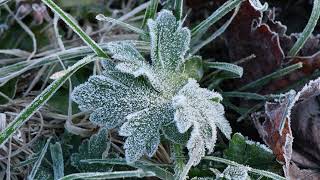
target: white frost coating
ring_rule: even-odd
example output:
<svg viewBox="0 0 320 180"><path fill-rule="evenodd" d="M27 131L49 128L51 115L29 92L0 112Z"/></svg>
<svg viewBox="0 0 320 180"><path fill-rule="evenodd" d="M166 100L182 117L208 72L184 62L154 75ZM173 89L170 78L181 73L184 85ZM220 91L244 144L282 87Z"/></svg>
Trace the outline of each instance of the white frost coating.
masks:
<svg viewBox="0 0 320 180"><path fill-rule="evenodd" d="M229 180L247 180L249 176L248 173L249 167L243 166L230 166L230 165L222 172L224 173L220 174L219 178L223 178Z"/></svg>
<svg viewBox="0 0 320 180"><path fill-rule="evenodd" d="M149 33L151 40L151 63L145 60L132 43L127 41L108 43L107 47L115 62L103 61L104 70L101 75L90 77L88 81L74 89L72 97L82 111L92 111L90 121L107 128L120 127L119 134L127 138L124 145L127 162L134 162L144 155L153 156L157 149L160 139L160 130L171 125L169 129L175 131L168 134L162 131L166 136L184 143L188 138L187 147L189 151L190 159L189 163L190 167L200 162L206 151L212 152L216 141L216 126L230 139L231 128L224 116L224 107L219 103L222 99L220 94L199 87L198 83L193 79L189 79L189 72L184 72L185 58L190 42L190 30L181 26L181 22L177 21L170 11L164 10L158 14L157 20L148 20ZM192 128L191 138L181 135ZM199 70L197 66L188 68L190 72Z"/></svg>
<svg viewBox="0 0 320 180"><path fill-rule="evenodd" d="M250 3L252 7L253 7L258 11L266 11L268 8L268 3L265 2L263 5L261 4L260 0L249 0Z"/></svg>
<svg viewBox="0 0 320 180"><path fill-rule="evenodd" d="M246 144L250 145L254 145L259 147L267 152L272 153L273 153L271 149L266 146L265 144L261 144L261 143L249 140L244 141L246 142Z"/></svg>
<svg viewBox="0 0 320 180"><path fill-rule="evenodd" d="M169 70L173 71L178 69L180 65L184 63L185 59L184 57L189 47L191 37L189 29L185 27L181 28L180 23L172 14L173 13L167 10L162 10L158 15L156 21L149 19L148 21L148 25L150 33L151 43L151 57L154 64L158 67L164 69L168 71Z"/></svg>
<svg viewBox="0 0 320 180"><path fill-rule="evenodd" d="M205 154L205 149L209 150L209 153L213 151L216 140L217 133L215 128L218 127L224 134L229 139L232 131L229 123L224 117L224 109L222 105L218 102L211 100L213 99L220 101L223 99L219 93L213 92L203 88L200 88L198 83L194 79L189 79L187 84L181 89L173 99L173 106L175 110L174 119L180 133L185 133L193 125L193 129L191 133L191 136L187 144L187 147L189 151L190 160L188 160L192 162L192 165L197 165Z"/></svg>

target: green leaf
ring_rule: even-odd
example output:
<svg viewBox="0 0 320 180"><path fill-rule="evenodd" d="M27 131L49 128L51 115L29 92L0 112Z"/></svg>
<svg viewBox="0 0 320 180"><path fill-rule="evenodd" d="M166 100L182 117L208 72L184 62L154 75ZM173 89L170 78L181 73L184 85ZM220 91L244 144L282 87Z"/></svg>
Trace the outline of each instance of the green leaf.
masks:
<svg viewBox="0 0 320 180"><path fill-rule="evenodd" d="M30 173L27 178L29 180L33 180L35 177L41 164L44 157L47 151L47 149L51 140L51 137L47 139L46 143L42 149L39 156L37 160L33 166L33 167Z"/></svg>
<svg viewBox="0 0 320 180"><path fill-rule="evenodd" d="M7 139L11 137L13 133L25 123L39 108L46 103L59 88L63 85L66 80L70 77L79 69L85 65L98 59L91 56L89 56L79 61L67 69L61 77L57 79L53 82L39 95L32 101L30 105L25 108L0 134L0 145L4 143Z"/></svg>
<svg viewBox="0 0 320 180"><path fill-rule="evenodd" d="M277 162L274 155L273 155L271 150L264 145L257 142L250 141L246 140L244 136L243 136L239 133L235 133L232 137L231 141L229 142L229 146L224 152L224 158L231 160L244 165L247 165L254 168L266 170L276 172L280 172L278 171L282 169L281 168Z"/></svg>
<svg viewBox="0 0 320 180"><path fill-rule="evenodd" d="M86 163L82 163L81 160L90 159L103 159L104 157L104 153L106 153L109 151L110 145L107 135L108 131L104 128L105 129L101 129L96 135L91 136L89 140L84 140L80 146L79 148L79 152L77 153L72 154L71 159L71 164L75 167L81 172L101 172L110 171L112 167L113 166L107 166L91 165Z"/></svg>
<svg viewBox="0 0 320 180"><path fill-rule="evenodd" d="M167 125L164 125L162 128L162 129L164 136L171 141L177 144L185 145L187 142L190 136L191 130L187 131L189 132L183 133L183 134L179 132L175 123L171 123Z"/></svg>
<svg viewBox="0 0 320 180"><path fill-rule="evenodd" d="M150 33L151 43L151 58L153 63L157 68L162 69L166 71L174 71L178 69L185 61L184 57L186 53L189 48L190 40L190 33L189 29L185 27L181 27L181 22L176 20L176 19L169 10L162 10L155 21L150 19L148 21L148 25Z"/></svg>
<svg viewBox="0 0 320 180"><path fill-rule="evenodd" d="M56 144L51 144L50 146L50 150L52 162L53 165L54 179L57 180L63 177L64 175L64 161L62 151L61 144L58 142L54 143Z"/></svg>
<svg viewBox="0 0 320 180"><path fill-rule="evenodd" d="M152 108L148 108L135 113L131 114L127 116L127 122L123 124L119 132L120 135L129 137L125 141L124 147L126 150L126 158L128 162L133 162L137 160L144 154L148 155L150 158L154 155L157 149L160 142L160 129L162 124L167 123L173 118L173 110L169 104L161 104L160 106L156 106Z"/></svg>
<svg viewBox="0 0 320 180"><path fill-rule="evenodd" d="M188 58L185 63L184 68L185 73L188 74L189 77L192 78L197 79L195 80L200 81L204 74L203 66L203 62L201 57L199 56L192 56Z"/></svg>
<svg viewBox="0 0 320 180"><path fill-rule="evenodd" d="M213 68L226 71L230 72L234 74L238 77L241 78L243 74L243 68L234 64L221 62L207 62L206 61L205 66L209 68Z"/></svg>
<svg viewBox="0 0 320 180"><path fill-rule="evenodd" d="M229 139L232 131L231 127L229 123L224 116L224 108L220 102L222 99L221 95L218 93L210 91L206 89L200 88L198 83L194 80L190 79L186 85L180 89L176 96L173 99L173 106L175 110L174 120L180 133L184 133L188 131L192 127L191 134L187 144L189 159L187 164L183 171L178 178L185 179L189 170L193 166L197 165L205 155L206 149L207 149L209 153L213 152L217 137L217 126L225 136Z"/></svg>

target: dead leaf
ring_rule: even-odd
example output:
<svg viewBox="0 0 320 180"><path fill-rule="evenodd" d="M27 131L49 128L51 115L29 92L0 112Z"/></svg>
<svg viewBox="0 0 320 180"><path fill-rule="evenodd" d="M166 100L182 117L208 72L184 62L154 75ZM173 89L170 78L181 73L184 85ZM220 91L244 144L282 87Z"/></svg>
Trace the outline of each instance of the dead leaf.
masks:
<svg viewBox="0 0 320 180"><path fill-rule="evenodd" d="M278 161L284 163L283 168L287 178L291 177L293 179L307 179L320 178L320 172L316 173L310 170L299 170L292 162L296 163L300 166L306 168L320 168L319 164L320 158L320 107L318 97L320 94L320 78L311 81L306 85L296 94L293 90L287 93L277 102L267 102L265 105L265 110L264 114L256 113L252 115L254 123L260 135L264 141L272 150L276 156ZM284 126L282 128L282 122L284 122ZM295 141L293 142L293 136Z"/></svg>
<svg viewBox="0 0 320 180"><path fill-rule="evenodd" d="M226 43L228 48L230 59L238 60L242 58L246 57L253 54L257 57L240 65L244 68L244 73L243 78L232 83L233 88L235 88L253 81L273 72L281 67L282 61L284 59L284 55L282 50L280 46L279 38L277 33L271 31L270 27L266 24L262 22L263 13L252 7L248 0L242 3L242 4L237 15L227 30L224 34Z"/></svg>

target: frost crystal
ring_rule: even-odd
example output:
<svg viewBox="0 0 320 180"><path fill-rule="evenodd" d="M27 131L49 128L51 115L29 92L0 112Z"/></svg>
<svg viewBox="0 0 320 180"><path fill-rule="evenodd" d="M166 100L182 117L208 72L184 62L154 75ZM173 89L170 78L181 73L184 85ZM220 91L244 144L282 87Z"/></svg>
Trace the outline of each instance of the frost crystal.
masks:
<svg viewBox="0 0 320 180"><path fill-rule="evenodd" d="M195 165L199 163L201 159L205 154L205 149L212 153L216 140L216 127L218 127L225 136L230 139L231 132L231 128L228 122L224 116L224 107L217 101L221 101L222 99L221 95L215 92L210 91L206 89L200 88L198 83L194 79L189 79L188 83L181 89L173 99L173 107L175 108L174 121L176 122L178 129L180 133L185 133L193 125L193 129L191 133L191 136L187 144L187 148L189 149L189 155L193 162L192 164Z"/></svg>
<svg viewBox="0 0 320 180"><path fill-rule="evenodd" d="M91 111L90 120L99 125L108 128L120 127L119 134L126 137L125 148L127 162L137 161L141 156L146 155L150 157L154 155L160 142L160 130L169 139L176 143L187 144L192 158L197 160L192 163L197 164L205 153L205 148L212 152L216 137L216 125L229 138L232 130L223 115L224 111L223 106L218 102L222 99L219 94L199 87L195 80L190 78L201 78L201 58L197 57L186 58L186 53L189 47L190 39L190 33L189 29L181 26L181 22L176 20L172 13L167 10L162 10L156 20L148 20L149 33L151 44L151 61L147 61L141 53L135 48L134 44L127 41L108 43L107 47L115 62L107 60L102 62L105 71L100 75L90 77L87 82L75 88L72 97L82 111Z"/></svg>
<svg viewBox="0 0 320 180"><path fill-rule="evenodd" d="M223 172L220 176L219 178L223 178L229 180L247 180L249 178L248 171L250 169L249 167L241 166L228 166Z"/></svg>

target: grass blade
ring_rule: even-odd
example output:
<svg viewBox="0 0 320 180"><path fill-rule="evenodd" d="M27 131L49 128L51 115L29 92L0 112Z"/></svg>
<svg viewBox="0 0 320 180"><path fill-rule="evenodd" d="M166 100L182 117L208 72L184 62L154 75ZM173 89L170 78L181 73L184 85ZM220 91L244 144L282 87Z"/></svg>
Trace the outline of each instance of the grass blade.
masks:
<svg viewBox="0 0 320 180"><path fill-rule="evenodd" d="M51 156L53 165L54 179L57 180L63 177L64 175L64 163L62 151L61 144L58 142L54 143L56 144L51 144L50 147Z"/></svg>
<svg viewBox="0 0 320 180"><path fill-rule="evenodd" d="M136 168L142 169L145 171L151 171L155 173L154 177L155 176L161 179L168 180L174 180L174 178L173 174L165 169L160 167L162 165L158 164L155 164L147 162L141 161L137 161L134 163L127 164L126 160L120 159L88 159L86 160L81 160L81 162L85 162L91 164L104 164L121 165L125 165L130 166Z"/></svg>
<svg viewBox="0 0 320 180"><path fill-rule="evenodd" d="M137 170L129 171L105 172L100 172L82 173L77 173L68 175L60 179L62 180L66 180L85 179L120 179L127 178L138 177L136 178L150 177L154 176L154 173L149 171L144 171L140 169Z"/></svg>
<svg viewBox="0 0 320 180"><path fill-rule="evenodd" d="M229 12L233 9L237 7L243 0L229 0L216 10L216 11L194 28L191 30L192 38L196 38L197 39L212 25L219 20Z"/></svg>
<svg viewBox="0 0 320 180"><path fill-rule="evenodd" d="M318 20L320 16L320 0L314 0L314 3L311 15L307 24L301 35L289 52L288 55L289 56L296 56L299 51L304 45L307 40L312 33L314 29L317 24Z"/></svg>
<svg viewBox="0 0 320 180"><path fill-rule="evenodd" d="M92 49L86 46L82 46L84 47L78 47L69 49L64 51L56 52L55 52L48 56L28 61L24 61L14 64L0 68L0 86L1 86L11 79L18 76L27 71L36 68L40 67L44 65L49 65L59 61L58 56L62 61L69 60L75 58L83 57L92 53L93 51ZM148 42L140 41L136 41L130 40L137 48L139 51L146 52L150 52L150 45ZM107 50L106 46L107 48L108 43L101 43L100 46L105 50Z"/></svg>
<svg viewBox="0 0 320 180"><path fill-rule="evenodd" d="M259 94L253 93L243 92L239 92L236 91L232 92L224 92L222 93L223 97L234 97L247 99L258 100L263 100L261 101L267 100L267 97L264 96Z"/></svg>
<svg viewBox="0 0 320 180"><path fill-rule="evenodd" d="M128 24L116 19L104 16L103 14L98 14L96 17L96 19L100 21L104 21L108 22L113 23L126 28L142 36L147 36L147 34L141 29L133 26L129 24Z"/></svg>
<svg viewBox="0 0 320 180"><path fill-rule="evenodd" d="M227 28L231 23L237 14L240 8L240 5L238 5L235 10L233 14L227 22L222 25L222 26L206 39L202 41L200 41L200 43L194 47L192 47L191 52L191 54L195 54L196 53L202 48L211 42L218 37L223 33L224 33Z"/></svg>
<svg viewBox="0 0 320 180"><path fill-rule="evenodd" d="M147 23L148 18L149 19L153 19L155 17L157 10L158 5L159 1L158 3L159 0L151 0L151 1L145 13L141 28L144 29Z"/></svg>
<svg viewBox="0 0 320 180"><path fill-rule="evenodd" d="M79 61L72 66L67 69L61 77L57 79L53 82L39 95L32 101L30 105L25 108L13 121L9 124L7 128L2 131L0 135L0 145L2 145L6 140L12 136L14 132L24 124L37 110L41 108L41 106L45 104L53 95L64 83L67 79L79 69L85 65L98 59L91 56L89 56Z"/></svg>
<svg viewBox="0 0 320 180"><path fill-rule="evenodd" d="M276 79L285 75L289 74L294 71L303 67L303 65L300 61L299 63L294 64L285 68L279 70L275 72L261 78L246 85L238 89L238 91L243 91L248 89L260 87L266 84L271 81L271 80Z"/></svg>
<svg viewBox="0 0 320 180"><path fill-rule="evenodd" d="M183 15L183 8L184 0L175 0L174 5L174 14L177 19L177 20L181 20Z"/></svg>
<svg viewBox="0 0 320 180"><path fill-rule="evenodd" d="M51 138L52 137L48 138L46 143L42 149L40 154L31 171L27 179L29 180L33 180L38 170L45 155L47 151L47 149L51 140Z"/></svg>
<svg viewBox="0 0 320 180"><path fill-rule="evenodd" d="M285 180L287 179L277 174L270 172L262 170L256 169L249 167L248 166L248 171L252 172L253 173L267 177L272 179L279 180ZM206 160L209 160L222 163L233 166L235 166L240 167L245 165L242 165L230 160L218 157L211 156L207 156L203 158Z"/></svg>
<svg viewBox="0 0 320 180"><path fill-rule="evenodd" d="M0 0L0 6L5 4L11 0Z"/></svg>
<svg viewBox="0 0 320 180"><path fill-rule="evenodd" d="M230 72L238 76L238 77L242 77L243 73L243 68L237 65L229 63L221 62L205 62L205 65L204 66L209 68L213 68L226 71Z"/></svg>
<svg viewBox="0 0 320 180"><path fill-rule="evenodd" d="M93 50L97 55L97 56L105 58L109 58L109 57L96 42L89 37L75 22L71 19L67 13L66 13L58 6L51 0L42 0L51 10L58 14L63 21L71 28L75 31L86 44L93 49Z"/></svg>

